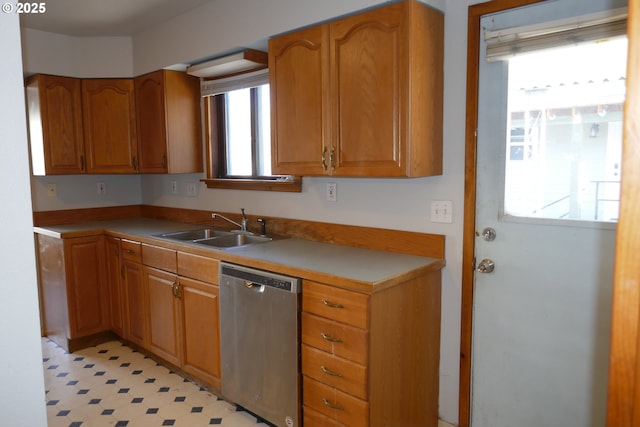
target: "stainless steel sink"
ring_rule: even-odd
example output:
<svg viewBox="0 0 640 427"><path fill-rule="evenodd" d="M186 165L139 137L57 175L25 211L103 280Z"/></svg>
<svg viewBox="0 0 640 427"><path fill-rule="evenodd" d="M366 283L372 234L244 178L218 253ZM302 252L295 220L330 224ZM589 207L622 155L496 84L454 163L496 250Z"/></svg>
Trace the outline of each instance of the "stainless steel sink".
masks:
<svg viewBox="0 0 640 427"><path fill-rule="evenodd" d="M249 234L233 233L229 235L207 239L199 240L194 243L221 248L228 248L271 241L273 238L262 236L258 236Z"/></svg>
<svg viewBox="0 0 640 427"><path fill-rule="evenodd" d="M205 239L209 239L217 237L227 236L233 233L226 231L222 231L209 228L205 228L203 229L198 229L182 231L164 233L157 236L157 237L170 239L182 241L193 241Z"/></svg>
<svg viewBox="0 0 640 427"><path fill-rule="evenodd" d="M217 248L229 248L271 241L272 237L254 235L250 233L242 232L223 231L210 228L199 229L171 232L161 234L154 236L161 238L204 245Z"/></svg>

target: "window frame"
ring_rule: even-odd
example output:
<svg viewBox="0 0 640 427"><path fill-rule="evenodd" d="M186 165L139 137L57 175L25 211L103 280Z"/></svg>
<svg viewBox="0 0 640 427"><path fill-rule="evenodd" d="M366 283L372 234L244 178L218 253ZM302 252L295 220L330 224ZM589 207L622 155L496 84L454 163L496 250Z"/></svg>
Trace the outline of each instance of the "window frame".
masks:
<svg viewBox="0 0 640 427"><path fill-rule="evenodd" d="M204 97L203 102L206 154L206 173L207 177L201 180L209 188L263 191L294 192L302 192L302 177L295 176L285 180L277 176L271 177L250 176L234 177L226 176L226 156L224 103L224 94L214 96ZM257 131L257 120L253 114L251 124L253 133ZM256 91L252 90L252 105L257 100ZM255 162L252 166L255 174ZM255 152L255 144L251 149Z"/></svg>

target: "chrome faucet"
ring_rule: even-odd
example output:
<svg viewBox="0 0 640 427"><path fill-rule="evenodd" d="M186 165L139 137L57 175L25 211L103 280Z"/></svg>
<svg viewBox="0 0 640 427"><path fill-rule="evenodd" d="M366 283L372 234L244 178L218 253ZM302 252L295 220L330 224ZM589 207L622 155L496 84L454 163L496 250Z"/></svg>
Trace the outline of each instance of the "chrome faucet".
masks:
<svg viewBox="0 0 640 427"><path fill-rule="evenodd" d="M248 221L245 214L245 209L243 208L241 209L242 217L241 223L236 222L220 214L216 213L212 213L212 218L214 219L218 217L219 217L239 227L241 231L247 231L247 225Z"/></svg>

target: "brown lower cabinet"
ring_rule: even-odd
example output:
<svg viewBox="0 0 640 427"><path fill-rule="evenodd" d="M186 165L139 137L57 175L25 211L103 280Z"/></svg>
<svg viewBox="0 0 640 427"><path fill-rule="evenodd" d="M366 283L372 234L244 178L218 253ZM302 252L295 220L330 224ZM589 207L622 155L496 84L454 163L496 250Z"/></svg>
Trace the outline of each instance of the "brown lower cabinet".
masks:
<svg viewBox="0 0 640 427"><path fill-rule="evenodd" d="M371 294L352 291L305 279L302 286L301 349L303 384L303 414L305 427L349 426L355 427L410 426L436 426L438 422L438 385L439 355L436 351L440 332L440 270L404 280L398 284Z"/></svg>
<svg viewBox="0 0 640 427"><path fill-rule="evenodd" d="M363 290L355 283L347 289L306 279L302 280L301 353L304 427L347 426L351 427L416 426L436 426L438 418L438 384L440 325L440 269L394 278L394 284L380 285L372 291ZM221 388L218 260L211 258L127 239L100 235L63 239L36 233L44 333L70 351L91 345L91 340L104 333L117 334L216 389Z"/></svg>
<svg viewBox="0 0 640 427"><path fill-rule="evenodd" d="M141 260L141 243L123 239L121 242L122 258L122 276L124 285L123 300L120 304L124 306L124 338L141 347L148 348L148 328L147 324L148 312L147 299L143 276L143 270Z"/></svg>
<svg viewBox="0 0 640 427"><path fill-rule="evenodd" d="M121 240L118 238L107 236L105 242L105 252L106 274L109 291L109 308L111 319L111 330L119 336L124 336L125 325L124 308L122 303L124 300L123 274L124 270L121 260Z"/></svg>
<svg viewBox="0 0 640 427"><path fill-rule="evenodd" d="M220 371L218 275L218 260L151 245L142 244L143 283L147 293L148 321L148 350L197 378L218 388L220 387Z"/></svg>
<svg viewBox="0 0 640 427"><path fill-rule="evenodd" d="M38 255L38 270L40 281L41 305L43 313L43 333L51 338L59 345L70 352L87 345L94 336L110 330L109 295L108 283L105 279L105 253L104 236L98 235L66 239L63 240L40 234L36 234L36 244Z"/></svg>

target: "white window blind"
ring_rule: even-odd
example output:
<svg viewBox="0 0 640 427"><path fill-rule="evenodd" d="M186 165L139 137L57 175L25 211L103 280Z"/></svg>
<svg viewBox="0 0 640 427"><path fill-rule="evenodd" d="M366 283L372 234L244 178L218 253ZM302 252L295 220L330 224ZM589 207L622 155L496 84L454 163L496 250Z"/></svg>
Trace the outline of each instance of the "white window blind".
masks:
<svg viewBox="0 0 640 427"><path fill-rule="evenodd" d="M269 83L268 69L263 69L261 70L243 74L236 76L213 80L201 81L201 94L203 97L208 96L212 96L236 90L250 88L260 86Z"/></svg>
<svg viewBox="0 0 640 427"><path fill-rule="evenodd" d="M598 41L626 35L627 27L627 8L619 8L604 12L534 25L511 28L485 31L486 53L486 58L488 62L508 59L516 55L544 49L549 49L557 47Z"/></svg>

